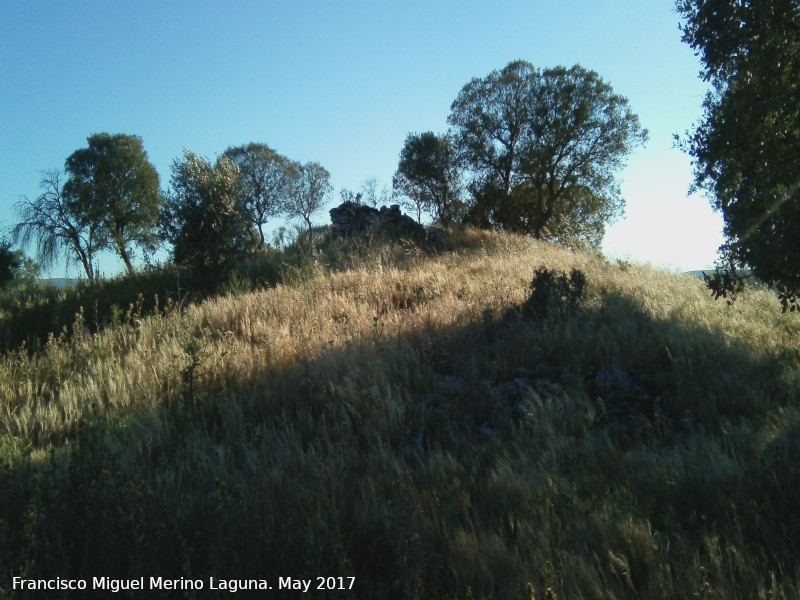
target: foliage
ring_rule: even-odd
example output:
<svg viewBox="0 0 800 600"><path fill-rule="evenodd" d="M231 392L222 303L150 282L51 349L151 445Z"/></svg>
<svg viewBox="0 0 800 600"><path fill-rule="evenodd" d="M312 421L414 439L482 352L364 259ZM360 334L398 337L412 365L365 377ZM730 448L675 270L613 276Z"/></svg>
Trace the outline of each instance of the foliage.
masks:
<svg viewBox="0 0 800 600"><path fill-rule="evenodd" d="M460 197L461 187L460 172L451 140L445 136L438 136L431 131L420 134L408 134L401 152L398 168L393 179L393 188L407 198L406 205L409 209L416 210L418 223L423 211L432 215L436 221L445 225L450 224L460 215L462 204Z"/></svg>
<svg viewBox="0 0 800 600"><path fill-rule="evenodd" d="M683 38L699 55L703 64L702 77L713 85L704 102L704 114L695 131L688 134L681 143L694 159L695 186L708 192L713 206L723 214L726 242L720 249L720 270L730 273L750 267L757 278L777 288L787 309L800 291L800 255L797 242L800 237L800 163L797 159L800 147L800 6L796 0L771 0L760 2L732 2L728 0L679 0L676 7L683 18ZM724 290L735 294L734 278L730 278Z"/></svg>
<svg viewBox="0 0 800 600"><path fill-rule="evenodd" d="M183 399L192 402L196 401L195 395L196 385L198 378L198 371L205 361L208 354L207 347L208 343L206 339L208 332L204 330L202 338L191 335L184 339L181 347L185 354L185 363L180 372L180 375L183 388Z"/></svg>
<svg viewBox="0 0 800 600"><path fill-rule="evenodd" d="M297 166L298 176L291 190L285 212L291 217L302 218L308 227L309 232L312 228L311 217L323 208L333 188L330 182L330 173L317 162L309 162Z"/></svg>
<svg viewBox="0 0 800 600"><path fill-rule="evenodd" d="M137 246L151 253L158 243L157 229L160 210L164 202L156 169L149 161L140 137L131 135L101 133L89 136L87 147L77 150L67 158L65 168L68 178L64 185L63 191L72 213L79 216L84 221L94 224L98 227L96 250L109 246L121 257L129 274L134 271L132 259L133 246Z"/></svg>
<svg viewBox="0 0 800 600"><path fill-rule="evenodd" d="M569 276L562 272L552 271L543 266L536 270L530 286L531 295L524 305L523 312L533 315L544 317L574 313L584 299L587 283L585 274L577 268L572 269Z"/></svg>
<svg viewBox="0 0 800 600"><path fill-rule="evenodd" d="M41 265L46 268L52 265L62 249L66 249L68 262L75 261L82 266L90 283L95 281L94 254L103 247L102 223L66 197L61 183L62 175L58 170L44 171L40 184L42 192L34 201L24 196L15 204L15 210L20 220L12 230L13 237L24 246L34 242L36 247L37 257Z"/></svg>
<svg viewBox="0 0 800 600"><path fill-rule="evenodd" d="M575 246L598 247L606 224L621 214L624 204L615 175L632 149L646 141L648 135L629 108L627 100L618 94L594 72L576 65L570 69L559 67L541 71L525 61L515 61L481 79L475 78L463 88L452 105L449 119L455 139L455 146L463 163L470 171L473 202L467 217L475 224L529 234L538 239L556 240Z"/></svg>
<svg viewBox="0 0 800 600"><path fill-rule="evenodd" d="M17 278L23 267L23 257L21 252L12 250L12 243L8 240L4 238L0 240L0 289L4 288L7 283L16 278Z"/></svg>
<svg viewBox="0 0 800 600"><path fill-rule="evenodd" d="M39 277L40 271L39 265L33 260L24 254L22 250L16 249L12 249L12 241L7 237L0 237L0 290L9 287L6 285L12 282L18 284L22 284L34 282Z"/></svg>
<svg viewBox="0 0 800 600"><path fill-rule="evenodd" d="M222 157L215 164L186 150L183 160L176 160L172 167L171 189L163 219L164 236L173 244L173 256L176 263L201 267L217 265L243 257L254 249L258 242L258 237L245 208L239 176L239 170L230 158Z"/></svg>
<svg viewBox="0 0 800 600"><path fill-rule="evenodd" d="M291 195L292 186L296 185L296 181L299 176L298 165L275 151L265 144L251 143L245 146L230 147L221 155L232 161L239 168L241 191L245 207L253 226L260 235L260 248L267 246L263 229L269 219L282 213Z"/></svg>

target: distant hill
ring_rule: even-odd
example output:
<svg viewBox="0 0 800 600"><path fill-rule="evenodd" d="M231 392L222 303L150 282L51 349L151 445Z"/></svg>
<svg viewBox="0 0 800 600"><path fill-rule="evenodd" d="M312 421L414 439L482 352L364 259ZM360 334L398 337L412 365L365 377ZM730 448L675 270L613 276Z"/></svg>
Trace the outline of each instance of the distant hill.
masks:
<svg viewBox="0 0 800 600"><path fill-rule="evenodd" d="M703 279L707 276L713 276L716 272L715 267L703 270L697 270L684 272L683 275ZM767 286L764 282L754 277L751 269L746 269L739 272L740 275L750 284L760 286Z"/></svg>
<svg viewBox="0 0 800 600"><path fill-rule="evenodd" d="M714 273L716 269L710 268L703 270L696 270L684 272L683 275L691 276L696 278L703 279L706 275L710 275Z"/></svg>
<svg viewBox="0 0 800 600"><path fill-rule="evenodd" d="M40 282L46 284L50 284L60 289L63 289L67 287L73 287L77 285L81 280L74 278L51 278L49 279L41 279Z"/></svg>

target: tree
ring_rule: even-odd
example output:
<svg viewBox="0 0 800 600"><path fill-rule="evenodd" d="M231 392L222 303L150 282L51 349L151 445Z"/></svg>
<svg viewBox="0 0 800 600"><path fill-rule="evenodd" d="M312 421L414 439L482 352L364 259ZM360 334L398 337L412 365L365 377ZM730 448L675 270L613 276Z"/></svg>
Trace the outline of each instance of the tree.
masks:
<svg viewBox="0 0 800 600"><path fill-rule="evenodd" d="M460 172L451 140L445 136L438 136L430 131L420 134L412 133L408 135L401 151L398 168L393 179L393 188L407 199L406 207L417 212L417 220L421 223L422 211L432 215L434 219L444 224L451 224L461 209L460 192Z"/></svg>
<svg viewBox="0 0 800 600"><path fill-rule="evenodd" d="M12 249L12 242L5 234L0 240L0 289L4 288L9 282L14 281L26 280L31 281L39 277L39 268L36 263L24 254L22 250L16 250Z"/></svg>
<svg viewBox="0 0 800 600"><path fill-rule="evenodd" d="M390 193L386 185L379 189L379 183L376 177L371 177L364 181L362 185L362 191L360 195L366 205L376 208L380 206L385 206L390 200Z"/></svg>
<svg viewBox="0 0 800 600"><path fill-rule="evenodd" d="M360 204L363 197L363 192L354 192L346 188L341 188L340 193L341 203L349 203Z"/></svg>
<svg viewBox="0 0 800 600"><path fill-rule="evenodd" d="M295 164L266 145L251 143L245 146L233 147L227 149L222 156L228 158L239 168L241 190L245 207L253 225L260 235L260 247L264 248L266 244L263 228L269 219L281 213L290 197L292 188L299 175Z"/></svg>
<svg viewBox="0 0 800 600"><path fill-rule="evenodd" d="M100 133L87 138L88 146L76 151L67 158L65 169L68 176L63 191L73 213L98 225L98 250L107 247L113 248L123 261L129 274L134 271L132 260L133 247L138 246L148 251L154 250L158 238L157 233L159 213L164 201L160 190L159 177L155 167L150 163L143 147L141 138L133 135Z"/></svg>
<svg viewBox="0 0 800 600"><path fill-rule="evenodd" d="M297 164L298 177L292 189L286 209L286 213L291 217L302 218L307 225L310 233L312 228L311 217L325 205L333 188L330 182L330 173L317 162L309 162L305 164Z"/></svg>
<svg viewBox="0 0 800 600"><path fill-rule="evenodd" d="M707 192L713 206L723 214L726 243L720 248L720 276L713 284L717 297L735 291L739 271L747 267L758 278L778 289L784 309L795 309L800 289L800 86L800 4L795 0L734 1L730 0L679 0L676 6L683 19L683 40L695 50L703 62L702 78L713 85L704 102L704 113L695 131L681 142L694 160L694 186Z"/></svg>
<svg viewBox="0 0 800 600"><path fill-rule="evenodd" d="M463 88L452 105L448 121L453 128L454 144L461 161L471 174L470 188L473 198L467 218L477 224L530 234L537 238L562 240L577 245L593 245L603 236L605 224L622 213L624 204L615 174L624 164L625 158L637 146L646 143L647 131L641 128L637 116L630 111L627 100L618 94L594 72L578 66L539 70L525 61L515 61L481 79L475 78Z"/></svg>
<svg viewBox="0 0 800 600"><path fill-rule="evenodd" d="M253 250L257 244L258 238L242 201L238 167L228 158L223 156L215 164L186 150L183 160L175 160L172 166L171 188L163 218L164 237L173 244L173 257L176 263L202 267L217 265L242 256Z"/></svg>
<svg viewBox="0 0 800 600"><path fill-rule="evenodd" d="M6 238L0 240L0 290L10 281L17 277L22 267L22 257L20 252L12 250L12 243Z"/></svg>
<svg viewBox="0 0 800 600"><path fill-rule="evenodd" d="M24 245L34 242L39 262L46 268L52 265L62 249L66 250L68 262L73 261L79 262L83 268L89 281L95 282L94 255L102 245L101 223L84 212L75 210L77 205L73 202L68 202L63 192L62 173L56 170L44 171L40 184L42 192L34 201L24 196L15 204L15 210L21 221L12 228L14 240Z"/></svg>

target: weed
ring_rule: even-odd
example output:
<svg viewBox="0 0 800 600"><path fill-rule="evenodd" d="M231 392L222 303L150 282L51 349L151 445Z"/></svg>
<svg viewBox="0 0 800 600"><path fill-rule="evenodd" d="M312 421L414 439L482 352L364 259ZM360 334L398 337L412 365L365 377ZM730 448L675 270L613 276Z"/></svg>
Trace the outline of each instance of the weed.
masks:
<svg viewBox="0 0 800 600"><path fill-rule="evenodd" d="M207 329L204 329L200 337L190 335L184 339L181 345L184 355L184 365L180 372L184 400L191 402L195 401L196 386L198 381L198 371L208 357L208 338L211 332Z"/></svg>

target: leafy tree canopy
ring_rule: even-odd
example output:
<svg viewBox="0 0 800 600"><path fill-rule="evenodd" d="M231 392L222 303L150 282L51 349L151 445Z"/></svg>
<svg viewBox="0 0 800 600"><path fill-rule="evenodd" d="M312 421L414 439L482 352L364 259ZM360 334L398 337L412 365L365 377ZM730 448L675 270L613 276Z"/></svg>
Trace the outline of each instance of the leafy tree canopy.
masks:
<svg viewBox="0 0 800 600"><path fill-rule="evenodd" d="M647 132L641 127L637 116L630 111L627 100L618 94L594 72L578 66L539 70L526 61L515 61L483 78L475 78L463 88L452 105L449 120L460 160L471 174L470 190L474 199L466 218L476 224L527 233L537 238L560 240L570 244L595 246L603 236L605 224L622 214L624 204L615 174L635 147L646 142Z"/></svg>
<svg viewBox="0 0 800 600"><path fill-rule="evenodd" d="M240 184L243 202L252 224L260 236L260 247L264 247L266 243L263 228L269 219L283 213L290 199L292 190L299 176L298 165L276 152L265 144L251 143L247 145L228 148L222 156L228 158L238 167L240 174Z"/></svg>
<svg viewBox="0 0 800 600"><path fill-rule="evenodd" d="M157 228L160 209L163 203L158 174L155 168L149 161L140 137L131 135L101 133L89 136L87 147L77 150L67 158L65 168L68 178L64 185L63 193L72 213L98 225L97 240L97 249L110 247L120 256L129 272L133 272L132 253L134 245L151 251L157 242Z"/></svg>
<svg viewBox="0 0 800 600"><path fill-rule="evenodd" d="M678 0L677 9L684 19L683 38L699 55L703 64L702 77L712 83L713 89L705 99L703 116L696 129L683 140L684 147L694 158L695 186L707 192L713 205L724 217L726 242L720 250L721 277L716 280L713 287L718 297L736 289L736 270L750 268L755 276L778 289L785 309L795 306L800 289L800 115L800 3L796 0L735 1L731 0Z"/></svg>
<svg viewBox="0 0 800 600"><path fill-rule="evenodd" d="M0 290L10 281L16 278L21 270L23 265L21 252L12 250L12 246L10 241L6 239L0 239Z"/></svg>
<svg viewBox="0 0 800 600"><path fill-rule="evenodd" d="M0 239L0 290L12 281L32 281L38 278L40 274L40 269L38 264L30 258L26 256L22 250L18 249L13 249L13 245L10 237L3 235Z"/></svg>
<svg viewBox="0 0 800 600"><path fill-rule="evenodd" d="M460 212L462 205L461 199L460 171L453 146L450 139L445 136L439 136L432 132L427 132L420 134L412 133L408 135L401 151L398 168L393 179L393 188L407 199L404 205L417 212L417 219L419 223L423 212L431 214L435 220L444 224L452 223Z"/></svg>
<svg viewBox="0 0 800 600"><path fill-rule="evenodd" d="M327 201L333 189L330 180L330 173L320 164L316 162L310 162L297 165L298 177L292 189L289 201L286 207L286 213L291 217L301 219L307 224L310 233L312 228L311 217L322 209Z"/></svg>
<svg viewBox="0 0 800 600"><path fill-rule="evenodd" d="M212 266L243 256L254 249L258 242L258 237L243 202L238 168L230 158L222 156L215 164L186 150L183 160L176 159L172 166L171 188L163 218L164 237L173 244L173 257L176 263L197 266Z"/></svg>

